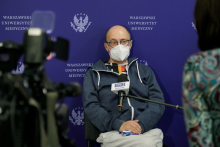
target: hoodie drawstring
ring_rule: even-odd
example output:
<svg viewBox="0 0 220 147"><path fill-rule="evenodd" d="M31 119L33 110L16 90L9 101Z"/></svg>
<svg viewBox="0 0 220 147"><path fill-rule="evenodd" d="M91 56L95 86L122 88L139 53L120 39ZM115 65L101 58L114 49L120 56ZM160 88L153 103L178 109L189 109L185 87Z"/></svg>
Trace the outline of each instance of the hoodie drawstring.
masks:
<svg viewBox="0 0 220 147"><path fill-rule="evenodd" d="M138 62L136 60L136 64L138 75L140 82L144 85L141 79L138 66Z"/></svg>
<svg viewBox="0 0 220 147"><path fill-rule="evenodd" d="M99 72L95 70L97 72L98 78L98 90L99 88L100 80L100 76Z"/></svg>

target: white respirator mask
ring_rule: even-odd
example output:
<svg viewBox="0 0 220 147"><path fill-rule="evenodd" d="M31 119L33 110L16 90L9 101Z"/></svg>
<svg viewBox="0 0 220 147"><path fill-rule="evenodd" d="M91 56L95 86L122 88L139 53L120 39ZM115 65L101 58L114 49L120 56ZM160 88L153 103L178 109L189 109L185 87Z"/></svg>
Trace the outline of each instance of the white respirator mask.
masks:
<svg viewBox="0 0 220 147"><path fill-rule="evenodd" d="M110 51L110 57L116 61L123 61L127 59L130 54L130 45L128 46L120 45L120 44L118 45L111 49L111 50L108 48Z"/></svg>

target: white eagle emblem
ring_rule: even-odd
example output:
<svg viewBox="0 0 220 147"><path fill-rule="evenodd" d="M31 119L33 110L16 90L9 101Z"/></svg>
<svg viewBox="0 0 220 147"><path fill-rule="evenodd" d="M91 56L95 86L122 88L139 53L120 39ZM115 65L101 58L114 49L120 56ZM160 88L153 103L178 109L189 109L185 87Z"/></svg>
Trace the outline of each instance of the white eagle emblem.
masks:
<svg viewBox="0 0 220 147"><path fill-rule="evenodd" d="M84 116L84 112L83 110L81 114L80 110L77 111L77 114L73 108L72 113L72 119L69 115L69 120L75 125L81 125L82 124L83 126L84 122L83 123Z"/></svg>
<svg viewBox="0 0 220 147"><path fill-rule="evenodd" d="M77 31L82 32L84 31L85 32L91 23L90 21L88 25L88 21L89 21L87 14L84 19L82 18L84 17L80 16L79 20L76 15L75 15L73 19L74 21L74 25L71 21L70 24L71 22L71 27L73 27L73 28L77 33ZM83 15L85 15L84 13ZM87 24L87 28L86 26Z"/></svg>
<svg viewBox="0 0 220 147"><path fill-rule="evenodd" d="M12 74L22 74L24 72L25 68L24 64L22 62L18 62L17 64L17 68L11 71Z"/></svg>

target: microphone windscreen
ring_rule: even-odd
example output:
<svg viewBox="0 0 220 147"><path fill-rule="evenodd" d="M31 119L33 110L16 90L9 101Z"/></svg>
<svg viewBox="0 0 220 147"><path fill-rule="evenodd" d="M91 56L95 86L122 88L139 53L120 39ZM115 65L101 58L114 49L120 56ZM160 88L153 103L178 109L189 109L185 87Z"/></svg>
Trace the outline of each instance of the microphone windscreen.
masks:
<svg viewBox="0 0 220 147"><path fill-rule="evenodd" d="M118 78L118 81L116 82L123 82L128 81L127 74L120 74Z"/></svg>

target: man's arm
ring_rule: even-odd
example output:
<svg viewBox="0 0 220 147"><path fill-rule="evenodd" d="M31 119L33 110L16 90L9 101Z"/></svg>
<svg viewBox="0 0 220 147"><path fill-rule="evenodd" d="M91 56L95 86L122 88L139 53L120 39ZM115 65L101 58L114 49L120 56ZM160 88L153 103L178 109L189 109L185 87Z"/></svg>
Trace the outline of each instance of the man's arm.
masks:
<svg viewBox="0 0 220 147"><path fill-rule="evenodd" d="M104 132L106 131L119 130L119 129L124 121L120 120L112 115L111 113L102 108L98 99L98 96L97 87L93 81L94 75L91 74L95 71L93 71L90 69L88 69L85 75L83 85L83 91L82 95L83 101L84 110L88 118L100 131Z"/></svg>
<svg viewBox="0 0 220 147"><path fill-rule="evenodd" d="M148 131L151 129L156 125L163 114L165 109L165 106L154 103L148 102L148 104L145 110L136 118L135 119L140 121L138 122L141 127L142 131L141 132L143 133ZM164 102L164 99L163 94L158 84L155 76L152 70L148 67L143 69L147 70L146 71L142 71L142 76L143 75L146 77L142 78L144 80L143 83L147 83L149 87L148 88L148 98L151 100L160 102ZM144 73L149 73L147 74L143 74ZM143 65L141 66L146 66L144 65Z"/></svg>

